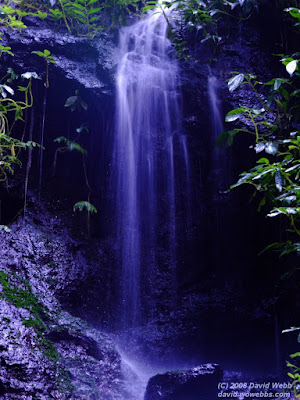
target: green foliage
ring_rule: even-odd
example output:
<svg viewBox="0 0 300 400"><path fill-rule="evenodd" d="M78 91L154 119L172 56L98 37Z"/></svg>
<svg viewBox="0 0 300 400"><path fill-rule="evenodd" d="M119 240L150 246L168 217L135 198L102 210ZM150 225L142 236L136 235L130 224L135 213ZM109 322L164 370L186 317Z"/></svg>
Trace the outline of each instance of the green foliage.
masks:
<svg viewBox="0 0 300 400"><path fill-rule="evenodd" d="M48 18L56 23L60 26L62 22L70 33L92 38L101 30L108 29L118 24L126 24L128 14L139 13L139 0L52 0L48 1L36 0L6 0L4 5L0 7L0 24L19 30L26 28L26 25L22 22L22 18L29 15L45 20Z"/></svg>
<svg viewBox="0 0 300 400"><path fill-rule="evenodd" d="M89 131L86 123L82 123L80 127L76 128L76 136L74 140L70 140L63 136L56 138L55 141L56 142L63 145L56 150L54 158L53 169L55 170L56 166L58 153L63 153L67 151L71 151L75 150L81 153L82 159L82 163L86 186L88 190L88 197L87 201L81 201L76 203L73 208L74 211L80 211L87 210L87 229L89 235L90 229L90 214L97 213L97 209L90 203L91 190L88 179L85 161L85 157L87 153L85 149L80 145L78 143L79 138L82 133ZM65 103L65 107L69 109L73 113L79 114L81 111L86 112L88 108L87 103L83 100L79 94L79 90L75 90L75 95L68 97Z"/></svg>
<svg viewBox="0 0 300 400"><path fill-rule="evenodd" d="M73 112L77 110L78 111L80 111L82 109L86 111L88 107L86 102L81 98L79 94L79 90L76 90L74 96L70 96L66 101L64 106L68 108Z"/></svg>
<svg viewBox="0 0 300 400"><path fill-rule="evenodd" d="M291 361L287 363L287 367L291 368L290 369L290 373L289 371L288 376L292 379L294 395L296 399L300 399L300 352L296 352L296 353L290 355ZM300 330L300 327L292 327L283 331L282 332L282 333L286 333L293 332ZM300 332L297 340L299 344L300 342Z"/></svg>
<svg viewBox="0 0 300 400"><path fill-rule="evenodd" d="M219 28L220 22L224 21L224 18L233 18L240 22L250 17L258 8L258 1L254 0L238 0L234 1L220 0L182 0L166 1L152 0L147 2L145 7L141 10L145 12L156 9L166 17L169 27L169 34L175 46L177 57L190 61L189 49L187 45L187 38L192 32L199 38L201 43L208 42L211 47L215 52L223 40L219 33ZM173 10L172 15L166 11L171 8Z"/></svg>
<svg viewBox="0 0 300 400"><path fill-rule="evenodd" d="M241 104L236 108L228 112L225 118L226 122L234 125L233 129L222 133L218 140L218 144L225 140L230 146L236 134L243 134L252 135L255 143L251 146L259 156L255 166L241 174L239 179L230 189L238 187L244 184L251 185L254 189L254 195L260 193L260 201L257 210L267 209L266 215L270 218L284 218L287 226L287 234L288 240L272 243L264 250L271 249L280 252L280 256L294 253L300 256L300 135L299 124L300 120L299 87L299 52L291 55L281 55L281 63L285 66L286 76L282 77L276 77L265 83L259 81L255 75L235 72L233 77L228 81L228 88L230 92L248 88L254 96L247 97L253 99L251 104ZM290 369L289 376L293 381L295 398L299 399L300 368L299 361L300 353L296 352L290 356L293 362L286 362ZM295 25L299 34L300 9L294 7L285 9L297 21ZM287 277L298 271L300 267L294 267L283 276ZM300 329L294 327L282 332L289 332ZM297 341L300 342L300 334Z"/></svg>
<svg viewBox="0 0 300 400"><path fill-rule="evenodd" d="M227 144L232 144L233 138L237 133L246 133L254 136L255 140L254 150L257 154L265 151L266 155L259 159L256 166L247 171L242 173L240 179L231 188L235 188L243 184L250 184L263 195L259 205L259 209L268 204L272 204L273 208L268 212L267 217L273 217L281 215L287 216L291 227L290 232L300 236L299 216L300 186L299 178L300 174L300 131L290 131L295 124L294 120L299 110L299 95L292 77L288 78L275 78L264 84L256 79L255 75L238 73L228 81L228 90L233 91L247 84L255 94L257 103L260 107L241 106L227 113L225 118L226 122L240 124L237 128L222 133L218 141L227 140ZM298 252L299 248L296 240L294 248L290 242L282 245L282 255L293 250ZM267 93L261 94L257 91L257 87L268 88Z"/></svg>
<svg viewBox="0 0 300 400"><path fill-rule="evenodd" d="M12 56L14 56L14 55L11 51L11 47L7 46L0 45L0 60L3 53L4 53L8 54ZM2 37L3 33L0 32L0 41L2 41L1 35Z"/></svg>
<svg viewBox="0 0 300 400"><path fill-rule="evenodd" d="M81 202L77 202L73 207L73 210L76 211L78 211L77 210L81 212L85 209L88 213L97 213L97 209L90 203L87 201L79 201Z"/></svg>
<svg viewBox="0 0 300 400"><path fill-rule="evenodd" d="M259 158L256 165L248 171L242 173L238 182L231 186L232 189L244 184L252 185L256 192L262 193L259 205L259 211L265 206L273 206L267 213L268 217L284 216L289 222L289 233L293 238L283 243L274 243L267 247L280 251L282 255L294 252L300 254L299 238L300 234L300 184L299 180L300 174L300 132L297 128L300 118L300 107L299 100L300 96L299 81L298 60L289 56L281 55L281 61L286 68L287 77L276 77L265 83L259 81L255 75L235 72L233 77L228 81L228 88L231 92L246 86L254 95L253 106L241 105L227 113L225 121L235 125L234 129L223 132L218 139L218 144L225 140L230 146L236 134L249 134L254 136L254 143L252 147L257 154L262 153L267 155ZM295 9L287 9L291 14L295 13Z"/></svg>
<svg viewBox="0 0 300 400"><path fill-rule="evenodd" d="M86 150L76 142L75 141L71 141L65 137L63 136L59 137L58 137L53 141L60 144L64 144L65 145L63 148L59 148L62 150L60 151L66 150L71 151L75 150L80 152L81 154L86 155Z"/></svg>
<svg viewBox="0 0 300 400"><path fill-rule="evenodd" d="M23 121L22 117L24 110L31 107L33 103L32 88L32 79L38 79L37 74L28 72L21 75L22 81L27 80L27 85L17 87L17 91L21 92L24 97L24 101L14 100L15 91L11 86L11 84L20 77L10 68L8 68L6 76L2 78L2 82L0 85L0 181L6 181L9 174L14 175L14 167L17 165L21 166L21 162L18 156L19 150L31 148L38 146L35 142L30 141L24 142L11 136L15 124L19 121Z"/></svg>
<svg viewBox="0 0 300 400"><path fill-rule="evenodd" d="M22 21L22 18L29 14L25 11L23 11L4 4L0 6L0 25L2 25L7 26L13 29L16 29L21 30L27 27L26 26Z"/></svg>
<svg viewBox="0 0 300 400"><path fill-rule="evenodd" d="M58 0L62 11L62 16L69 31L71 33L70 25L79 35L94 37L98 31L102 29L102 25L100 23L100 17L99 12L102 12L103 7L98 1L90 0L74 0L73 2L66 0ZM97 7L96 5L100 5Z"/></svg>
<svg viewBox="0 0 300 400"><path fill-rule="evenodd" d="M46 64L46 78L45 87L48 88L49 88L49 63L55 63L55 60L53 56L51 56L51 52L49 50L45 49L44 50L43 52L39 51L33 51L32 53L37 55L45 60Z"/></svg>

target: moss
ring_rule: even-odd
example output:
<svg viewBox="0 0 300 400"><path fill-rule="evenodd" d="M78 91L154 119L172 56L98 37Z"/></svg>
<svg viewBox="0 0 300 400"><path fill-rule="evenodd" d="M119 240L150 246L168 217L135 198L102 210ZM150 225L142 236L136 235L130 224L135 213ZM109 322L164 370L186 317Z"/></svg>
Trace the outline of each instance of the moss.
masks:
<svg viewBox="0 0 300 400"><path fill-rule="evenodd" d="M40 304L37 298L33 293L30 284L21 277L14 274L10 277L6 272L0 271L0 283L2 286L2 290L0 293L0 297L18 308L23 308L28 310L35 316L41 319L40 315L47 316L47 312L45 309L45 307ZM22 285L26 288L24 289L19 287L17 284Z"/></svg>

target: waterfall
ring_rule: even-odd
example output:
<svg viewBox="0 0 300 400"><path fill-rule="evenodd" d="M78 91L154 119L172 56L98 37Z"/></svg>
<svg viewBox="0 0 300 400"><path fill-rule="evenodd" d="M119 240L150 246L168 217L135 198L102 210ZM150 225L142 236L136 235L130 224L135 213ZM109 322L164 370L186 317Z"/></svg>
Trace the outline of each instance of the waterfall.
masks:
<svg viewBox="0 0 300 400"><path fill-rule="evenodd" d="M169 262L174 270L173 285L176 285L176 192L178 171L185 170L185 185L189 174L188 145L186 138L178 139L182 137L180 95L178 88L178 67L176 59L170 57L171 44L167 37L168 24L163 15L156 10L153 14L132 26L121 29L119 50L120 54L116 78L116 122L111 189L115 197L115 207L114 218L116 229L116 244L120 266L122 323L126 326L134 326L140 321L142 304L141 291L142 278L151 265L157 263L156 249L158 242L163 242L169 257ZM159 238L159 231L165 231ZM180 190L184 190L180 182Z"/></svg>
<svg viewBox="0 0 300 400"><path fill-rule="evenodd" d="M210 72L208 78L208 95L210 104L211 120L211 129L213 136L215 142L218 137L224 130L223 121L223 117L221 111L221 102L218 96L218 81L216 77Z"/></svg>
<svg viewBox="0 0 300 400"><path fill-rule="evenodd" d="M223 123L224 118L222 112L222 105L218 93L219 86L217 77L212 74L210 67L208 67L209 71L208 80L208 94L210 117L211 147L212 145L212 162L213 168L212 179L215 193L214 194L214 200L220 200L221 191L227 190L229 186L228 180L229 174L226 156L224 149L216 146L216 141L219 135L225 130Z"/></svg>

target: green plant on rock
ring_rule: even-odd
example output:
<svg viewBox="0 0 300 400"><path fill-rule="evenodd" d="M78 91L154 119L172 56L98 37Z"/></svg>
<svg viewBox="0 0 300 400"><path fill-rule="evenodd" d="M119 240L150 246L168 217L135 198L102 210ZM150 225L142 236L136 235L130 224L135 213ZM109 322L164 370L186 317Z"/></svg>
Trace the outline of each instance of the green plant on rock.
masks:
<svg viewBox="0 0 300 400"><path fill-rule="evenodd" d="M81 201L76 203L73 207L74 212L78 211L82 212L84 209L87 213L87 227L88 235L90 235L90 215L93 213L97 213L96 207L92 205L90 201L91 193L91 186L90 188L87 172L85 159L87 152L78 142L81 134L89 131L86 123L82 123L80 127L76 128L76 136L73 141L63 136L57 138L53 141L63 146L58 147L56 151L54 156L53 169L53 174L55 172L57 161L58 154L72 151L76 151L80 153L82 158L82 163L85 181L86 186L88 190L88 197L86 201ZM67 99L65 103L65 107L70 109L71 112L87 111L88 105L81 97L78 90L75 90L75 95L71 96Z"/></svg>
<svg viewBox="0 0 300 400"><path fill-rule="evenodd" d="M15 29L21 30L27 27L26 26L22 21L22 18L27 15L28 15L28 13L19 9L16 9L12 7L5 4L0 6L0 25L6 26Z"/></svg>
<svg viewBox="0 0 300 400"><path fill-rule="evenodd" d="M14 175L14 165L22 165L18 156L20 149L31 149L34 147L38 146L38 144L30 140L26 142L13 137L12 134L15 124L19 121L24 122L23 117L23 111L33 106L32 86L32 79L39 79L36 73L27 72L21 75L22 81L27 80L27 84L24 86L19 85L16 90L24 95L24 100L22 101L14 99L15 93L15 89L12 88L12 83L20 77L10 68L0 82L0 164L0 181L7 181L9 174Z"/></svg>
<svg viewBox="0 0 300 400"><path fill-rule="evenodd" d="M266 154L257 161L257 165L242 174L238 182L231 186L232 189L244 184L251 184L256 191L262 194L260 202L259 209L266 205L272 205L266 216L270 217L285 216L288 222L290 238L285 242L274 243L269 246L277 250L281 249L281 254L287 254L293 252L300 254L300 135L299 127L300 115L300 106L299 101L300 97L299 80L300 75L297 60L283 55L281 60L289 76L274 78L266 83L260 82L254 74L236 73L228 82L228 89L232 92L246 85L254 93L253 106L242 105L235 109L228 112L225 118L226 122L235 124L234 129L222 133L218 140L219 145L224 139L230 145L237 134L243 134L252 135L254 139L254 145L252 146L257 154Z"/></svg>
<svg viewBox="0 0 300 400"><path fill-rule="evenodd" d="M43 50L45 51L33 51L32 53L37 55L45 60L46 66L46 70L45 87L48 88L49 88L49 64L54 63L55 63L55 60L53 56L51 56L51 52L49 50L45 49Z"/></svg>
<svg viewBox="0 0 300 400"><path fill-rule="evenodd" d="M280 252L280 256L289 254L300 255L300 135L299 124L300 120L299 53L295 53L291 55L280 55L282 63L285 67L285 77L275 77L266 83L260 82L254 74L235 72L234 76L228 81L228 90L232 91L249 88L252 94L250 97L252 104L241 104L236 108L228 112L225 118L226 122L234 125L233 129L223 132L218 140L219 144L225 140L230 146L237 134L245 134L253 137L253 143L252 147L258 156L255 166L242 173L239 180L230 187L230 190L245 184L254 187L254 195L259 194L259 210L265 209L268 218L283 218L287 227L285 239L269 244L265 250L270 249ZM299 361L300 353L296 352L290 356L292 361L286 363L290 369L289 376L293 381L295 398L299 399L300 370ZM300 9L288 8L284 10L297 20L296 25L299 34ZM295 266L283 276L294 276L295 280L300 270L295 257ZM294 331L300 328L292 328L282 332Z"/></svg>
<svg viewBox="0 0 300 400"><path fill-rule="evenodd" d="M145 12L157 9L167 20L169 28L169 37L171 38L176 50L176 56L187 61L191 60L190 51L188 44L190 34L194 33L200 43L208 42L214 55L224 39L220 35L219 31L220 24L225 18L234 19L240 22L249 18L253 13L257 11L259 2L255 0L238 0L234 1L220 0L181 0L167 1L149 0L143 10ZM172 15L166 12L167 8L172 8Z"/></svg>
<svg viewBox="0 0 300 400"><path fill-rule="evenodd" d="M104 2L96 0L76 0L72 1L66 0L58 0L54 3L56 7L49 10L49 16L57 22L63 21L70 34L74 32L81 36L87 36L92 38L101 30L105 28L106 14L111 11L113 15L117 12L116 8L122 4L124 9L128 1L122 0L115 1L113 6L110 1L108 2ZM131 3L136 3L137 1L131 0Z"/></svg>

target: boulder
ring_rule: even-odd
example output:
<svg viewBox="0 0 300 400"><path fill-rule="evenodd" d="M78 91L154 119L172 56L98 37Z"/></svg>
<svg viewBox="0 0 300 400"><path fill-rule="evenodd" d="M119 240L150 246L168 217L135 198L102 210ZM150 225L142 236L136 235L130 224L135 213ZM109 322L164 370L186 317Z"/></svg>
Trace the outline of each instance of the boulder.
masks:
<svg viewBox="0 0 300 400"><path fill-rule="evenodd" d="M204 364L188 370L174 371L167 372L163 374L158 374L150 379L147 386L144 400L212 400L217 397L217 386L223 375L222 368L217 364Z"/></svg>

